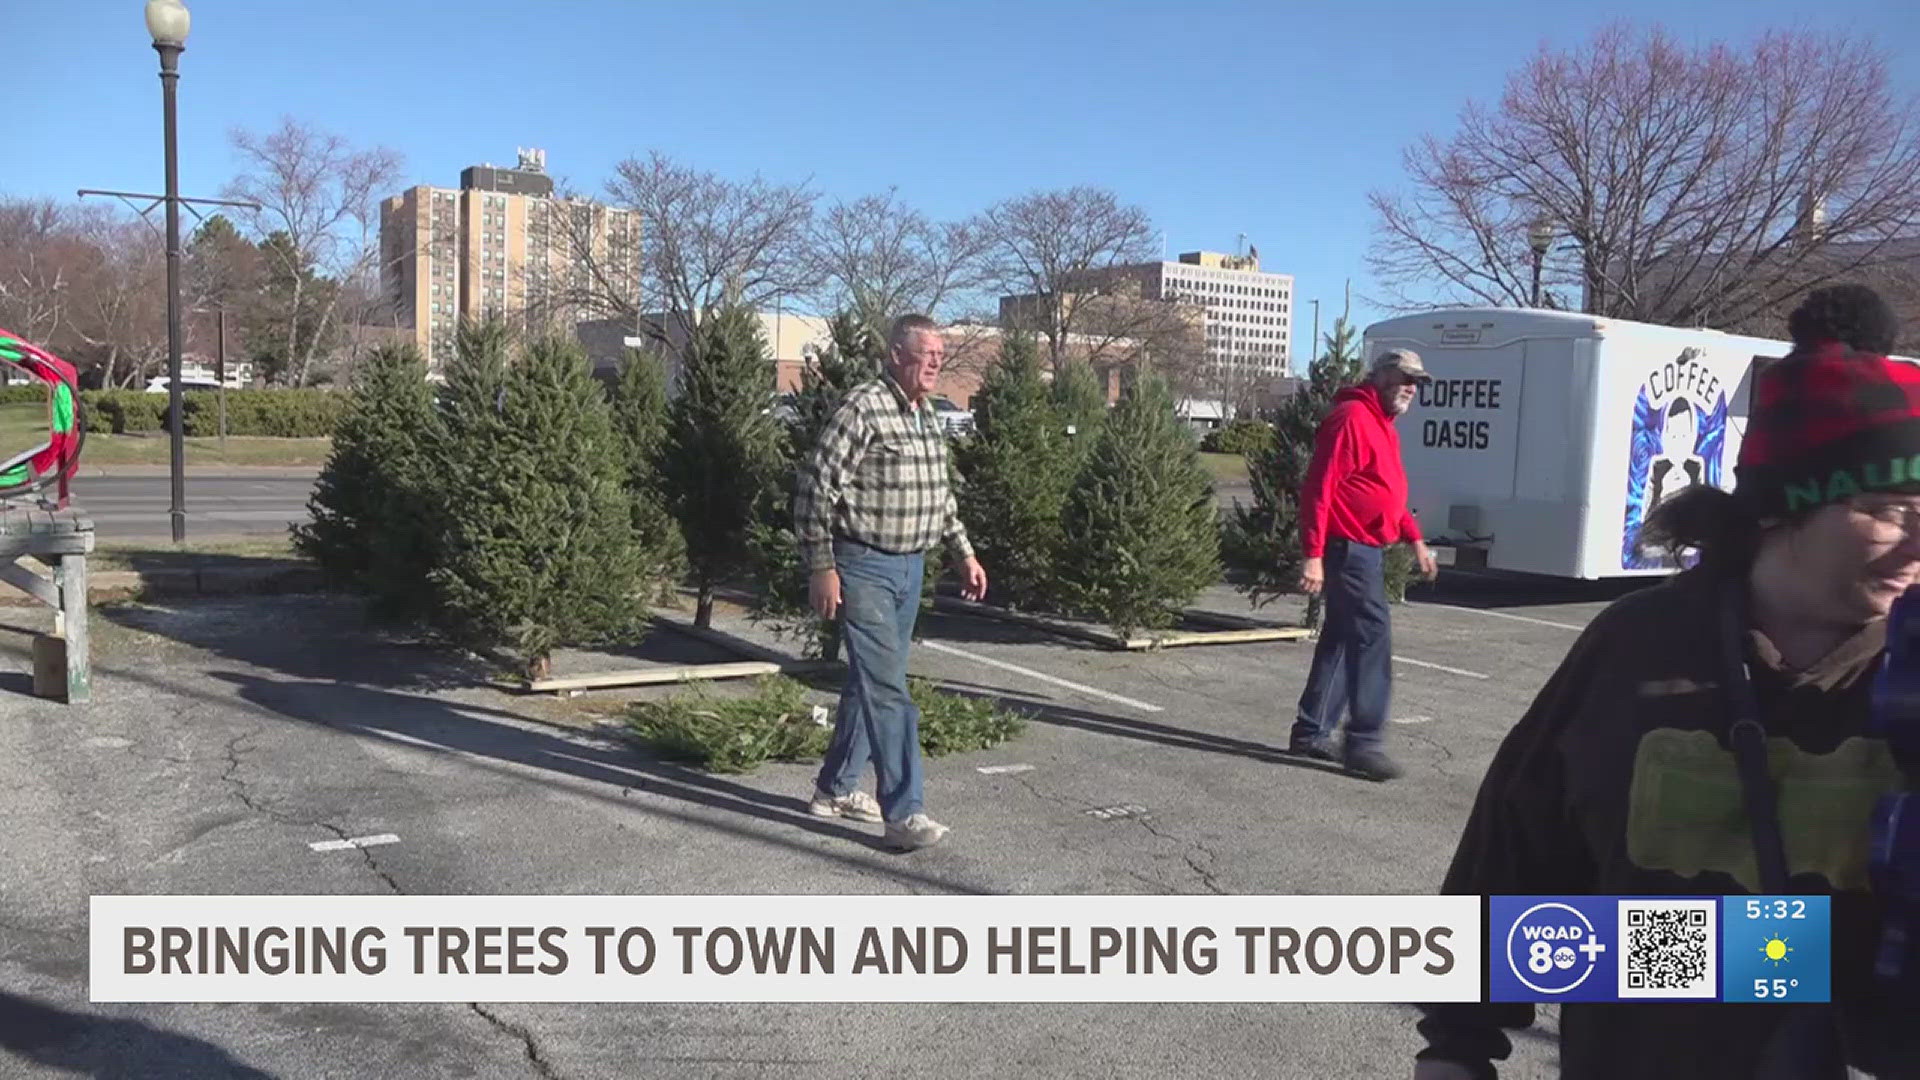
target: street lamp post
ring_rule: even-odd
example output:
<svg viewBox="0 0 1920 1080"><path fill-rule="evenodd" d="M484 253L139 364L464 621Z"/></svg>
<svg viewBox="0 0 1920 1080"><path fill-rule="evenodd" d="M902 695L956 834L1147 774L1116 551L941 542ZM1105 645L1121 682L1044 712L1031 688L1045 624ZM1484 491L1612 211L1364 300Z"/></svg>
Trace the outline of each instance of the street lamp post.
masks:
<svg viewBox="0 0 1920 1080"><path fill-rule="evenodd" d="M169 402L171 433L171 497L170 514L172 538L176 544L185 540L183 415L181 385L182 377L179 198L176 102L179 55L183 52L190 25L190 14L181 0L147 0L144 18L154 46L160 57L160 77L163 84L167 277L167 310L169 353Z"/></svg>
<svg viewBox="0 0 1920 1080"><path fill-rule="evenodd" d="M1541 281L1544 256L1550 248L1555 238L1555 226L1551 217L1543 213L1532 222L1528 230L1528 241L1533 254L1532 269L1531 306L1538 309L1541 299Z"/></svg>

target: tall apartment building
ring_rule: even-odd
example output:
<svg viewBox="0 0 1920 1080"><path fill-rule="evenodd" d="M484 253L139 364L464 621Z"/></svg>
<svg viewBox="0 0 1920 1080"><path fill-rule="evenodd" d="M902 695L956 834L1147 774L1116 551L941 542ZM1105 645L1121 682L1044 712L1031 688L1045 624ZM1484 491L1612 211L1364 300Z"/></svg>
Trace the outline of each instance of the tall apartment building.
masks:
<svg viewBox="0 0 1920 1080"><path fill-rule="evenodd" d="M584 201L556 199L542 150L521 151L515 169L481 165L463 170L458 190L419 185L381 203L382 282L403 324L411 328L414 341L436 368L451 358L459 320L499 317L565 324L637 309L641 279L641 223L637 212Z"/></svg>

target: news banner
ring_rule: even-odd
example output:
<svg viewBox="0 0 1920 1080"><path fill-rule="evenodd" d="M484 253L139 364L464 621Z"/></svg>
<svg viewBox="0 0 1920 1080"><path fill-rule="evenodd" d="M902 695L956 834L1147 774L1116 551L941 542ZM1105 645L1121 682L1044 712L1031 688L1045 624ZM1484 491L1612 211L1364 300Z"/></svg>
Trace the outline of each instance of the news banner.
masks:
<svg viewBox="0 0 1920 1080"><path fill-rule="evenodd" d="M1541 896L94 896L90 902L90 997L93 1002L1438 1002L1682 1001L1794 1003L1829 1001L1829 906L1824 896L1652 897Z"/></svg>

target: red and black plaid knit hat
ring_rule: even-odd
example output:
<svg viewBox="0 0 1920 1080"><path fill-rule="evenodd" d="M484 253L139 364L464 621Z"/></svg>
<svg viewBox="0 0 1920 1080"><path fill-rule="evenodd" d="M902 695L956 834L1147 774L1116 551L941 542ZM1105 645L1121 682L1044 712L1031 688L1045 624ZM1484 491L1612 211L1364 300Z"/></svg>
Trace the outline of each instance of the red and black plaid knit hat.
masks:
<svg viewBox="0 0 1920 1080"><path fill-rule="evenodd" d="M1860 494L1920 492L1920 364L1892 359L1837 339L1800 340L1792 354L1763 368L1756 377L1751 412L1736 468L1736 492L1764 518L1788 517Z"/></svg>

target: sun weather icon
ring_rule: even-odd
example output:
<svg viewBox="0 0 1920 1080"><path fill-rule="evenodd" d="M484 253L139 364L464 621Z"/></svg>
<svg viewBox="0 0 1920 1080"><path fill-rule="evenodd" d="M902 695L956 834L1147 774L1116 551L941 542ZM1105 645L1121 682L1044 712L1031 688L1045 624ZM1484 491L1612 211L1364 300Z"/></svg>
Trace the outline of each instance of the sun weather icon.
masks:
<svg viewBox="0 0 1920 1080"><path fill-rule="evenodd" d="M1769 937L1761 945L1760 950L1767 961L1777 968L1788 960L1792 951L1791 947L1784 936L1774 935Z"/></svg>

